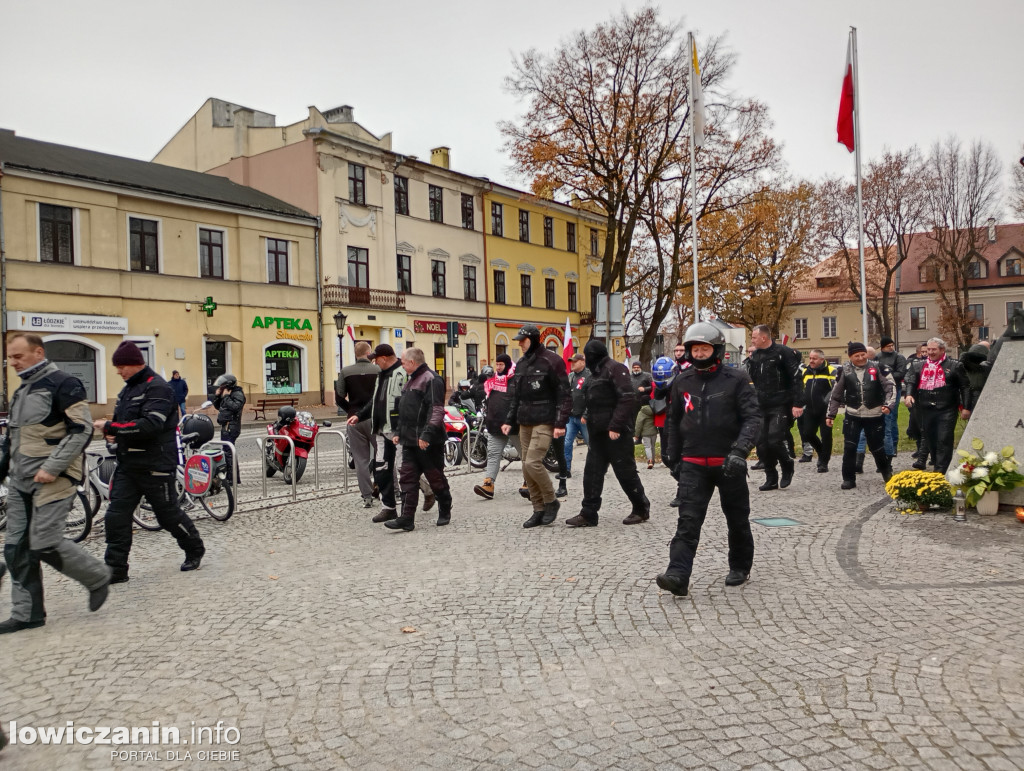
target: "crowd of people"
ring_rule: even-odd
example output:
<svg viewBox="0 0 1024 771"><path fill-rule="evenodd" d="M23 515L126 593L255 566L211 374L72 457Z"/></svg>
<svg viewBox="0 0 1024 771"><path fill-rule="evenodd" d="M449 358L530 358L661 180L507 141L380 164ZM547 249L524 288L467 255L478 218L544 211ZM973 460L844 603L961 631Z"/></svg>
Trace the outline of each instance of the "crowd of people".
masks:
<svg viewBox="0 0 1024 771"><path fill-rule="evenodd" d="M686 595L702 526L713 491L717 488L728 527L729 587L747 582L753 561L747 459L753 449L765 474L760 493L789 488L797 468L791 429L798 423L805 463L817 459L817 472L829 472L836 416L844 409L841 490L852 489L870 451L877 471L887 482L898 447L898 414L901 403L911 412L908 435L917 441L913 467L946 472L952 460L955 420L970 417L988 373L988 347L975 345L958 360L947 357L945 342L933 337L908 359L896 352L892 338L882 337L878 352L858 341L848 344L848 360L837 368L815 349L804 364L799 353L774 340L768 326L753 328L751 355L738 367L726 366L724 335L714 324L692 324L671 357L660 357L648 372L614 361L602 340L592 339L568 364L541 345L539 328L526 323L514 338L522 353L516 362L503 353L453 393L450 402L480 415L488 438L484 478L473 490L483 500L494 500L503 455L509 442L516 442L522 462L521 494L532 502L525 529L552 525L558 516L578 439L586 446L580 511L564 521L572 529L599 525L608 468L632 506L623 525L647 523L652 509L635 461L635 444L643 444L648 470L660 459L677 481L676 496L668 505L679 510L667 570L656 578L659 586L677 596ZM0 445L0 478L8 477L10 490L4 560L12 585L12 616L0 624L0 635L45 625L41 563L45 562L86 587L91 612L104 605L110 584L128 581L133 511L144 497L185 555L181 571L197 570L206 552L203 540L176 495L177 421L184 395L174 376L170 383L147 366L140 350L128 340L116 349L112 362L125 383L110 420L91 420L82 382L49 363L40 337L19 331L8 342L8 360L23 381L11 400L8 432ZM437 526L451 523L453 501L444 466L446 382L427 365L423 350L362 343L355 346L356 362L343 369L335 387L339 410L347 416L348 440L364 507L382 506L371 520L395 531L414 531L422 492L424 512L438 507ZM64 522L83 474L81 454L95 432L116 445L117 462L106 519L106 554L101 562L63 536ZM224 439L237 439L245 396L232 375L218 378L214 403ZM557 488L543 462L553 444L558 462Z"/></svg>

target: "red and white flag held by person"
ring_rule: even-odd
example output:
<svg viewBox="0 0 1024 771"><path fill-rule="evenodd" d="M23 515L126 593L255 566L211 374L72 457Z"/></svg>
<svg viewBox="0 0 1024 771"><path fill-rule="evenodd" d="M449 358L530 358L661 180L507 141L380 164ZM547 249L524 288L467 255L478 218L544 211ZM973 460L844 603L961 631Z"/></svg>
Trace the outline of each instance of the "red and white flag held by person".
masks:
<svg viewBox="0 0 1024 771"><path fill-rule="evenodd" d="M843 77L837 125L837 141L845 146L849 152L854 152L855 146L854 112L856 99L854 83L853 44L852 37L848 43L847 54Z"/></svg>
<svg viewBox="0 0 1024 771"><path fill-rule="evenodd" d="M628 343L625 348L625 365L630 366L632 355Z"/></svg>
<svg viewBox="0 0 1024 771"><path fill-rule="evenodd" d="M571 372L571 359L574 354L574 349L570 321L569 317L567 317L563 341L563 353L562 355L566 368L567 375Z"/></svg>

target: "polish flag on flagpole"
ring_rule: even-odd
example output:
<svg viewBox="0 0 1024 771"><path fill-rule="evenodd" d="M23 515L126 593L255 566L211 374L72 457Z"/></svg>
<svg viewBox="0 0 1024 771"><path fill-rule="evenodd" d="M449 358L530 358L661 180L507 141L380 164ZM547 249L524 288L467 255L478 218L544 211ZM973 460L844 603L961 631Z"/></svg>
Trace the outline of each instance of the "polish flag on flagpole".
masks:
<svg viewBox="0 0 1024 771"><path fill-rule="evenodd" d="M853 42L852 37L849 41L843 78L837 125L837 141L845 146L849 152L854 152L855 146L854 114L855 104L854 66L853 57Z"/></svg>
<svg viewBox="0 0 1024 771"><path fill-rule="evenodd" d="M625 364L629 367L632 357L631 352L628 343L625 348Z"/></svg>
<svg viewBox="0 0 1024 771"><path fill-rule="evenodd" d="M354 344L356 341L354 335L354 331L352 326L351 325L347 325L346 329L349 337L352 341Z"/></svg>
<svg viewBox="0 0 1024 771"><path fill-rule="evenodd" d="M788 343L790 339L788 334L784 334L781 341L782 345L788 345Z"/></svg>
<svg viewBox="0 0 1024 771"><path fill-rule="evenodd" d="M567 375L571 370L571 365L570 360L574 354L574 349L570 321L569 317L567 317L563 341L563 352L562 357L566 367Z"/></svg>

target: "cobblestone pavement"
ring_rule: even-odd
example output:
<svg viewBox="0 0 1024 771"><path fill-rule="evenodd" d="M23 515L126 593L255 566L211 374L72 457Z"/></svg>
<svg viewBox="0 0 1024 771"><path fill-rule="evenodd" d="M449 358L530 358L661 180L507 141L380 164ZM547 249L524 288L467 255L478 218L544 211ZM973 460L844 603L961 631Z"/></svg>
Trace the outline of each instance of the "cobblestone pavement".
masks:
<svg viewBox="0 0 1024 771"><path fill-rule="evenodd" d="M200 572L182 575L174 541L163 532L136 535L130 584L116 586L101 612L87 613L84 592L47 569L48 625L0 638L0 719L26 726L176 726L188 741L192 725L237 727L237 744L137 745L119 749L157 755L112 760L111 747L14 745L0 754L0 767L13 769L194 767L263 769L404 768L1024 769L1023 529L1009 514L954 523L947 513L903 517L884 504L881 478L866 473L852 493L839 491L838 461L827 476L800 464L794 485L787 491L752 493L753 517L787 516L801 524L777 529L754 524L756 552L752 581L740 588L726 588L725 529L716 499L708 516L689 598L660 593L652 578L665 567L674 520L671 479L663 468L639 471L655 504L649 524L621 526L629 505L610 478L600 527L573 531L563 525L580 501L578 477L554 527L523 530L531 506L516 495L517 465L499 479L500 500L481 502L470 491L475 475L454 480L457 504L451 526L439 529L423 514L413 533L393 533L371 523L355 494L238 515L226 524L199 521L209 552ZM209 749L237 751L239 760L199 760ZM101 554L102 540L92 537L86 547Z"/></svg>

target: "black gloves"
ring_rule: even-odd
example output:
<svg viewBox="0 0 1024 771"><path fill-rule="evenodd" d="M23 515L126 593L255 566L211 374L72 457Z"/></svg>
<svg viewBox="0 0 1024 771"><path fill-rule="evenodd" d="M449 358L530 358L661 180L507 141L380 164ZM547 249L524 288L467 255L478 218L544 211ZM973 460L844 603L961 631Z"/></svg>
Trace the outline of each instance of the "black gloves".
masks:
<svg viewBox="0 0 1024 771"><path fill-rule="evenodd" d="M747 468L745 456L739 454L734 451L725 460L723 467L723 476L731 478L745 478L747 474Z"/></svg>

